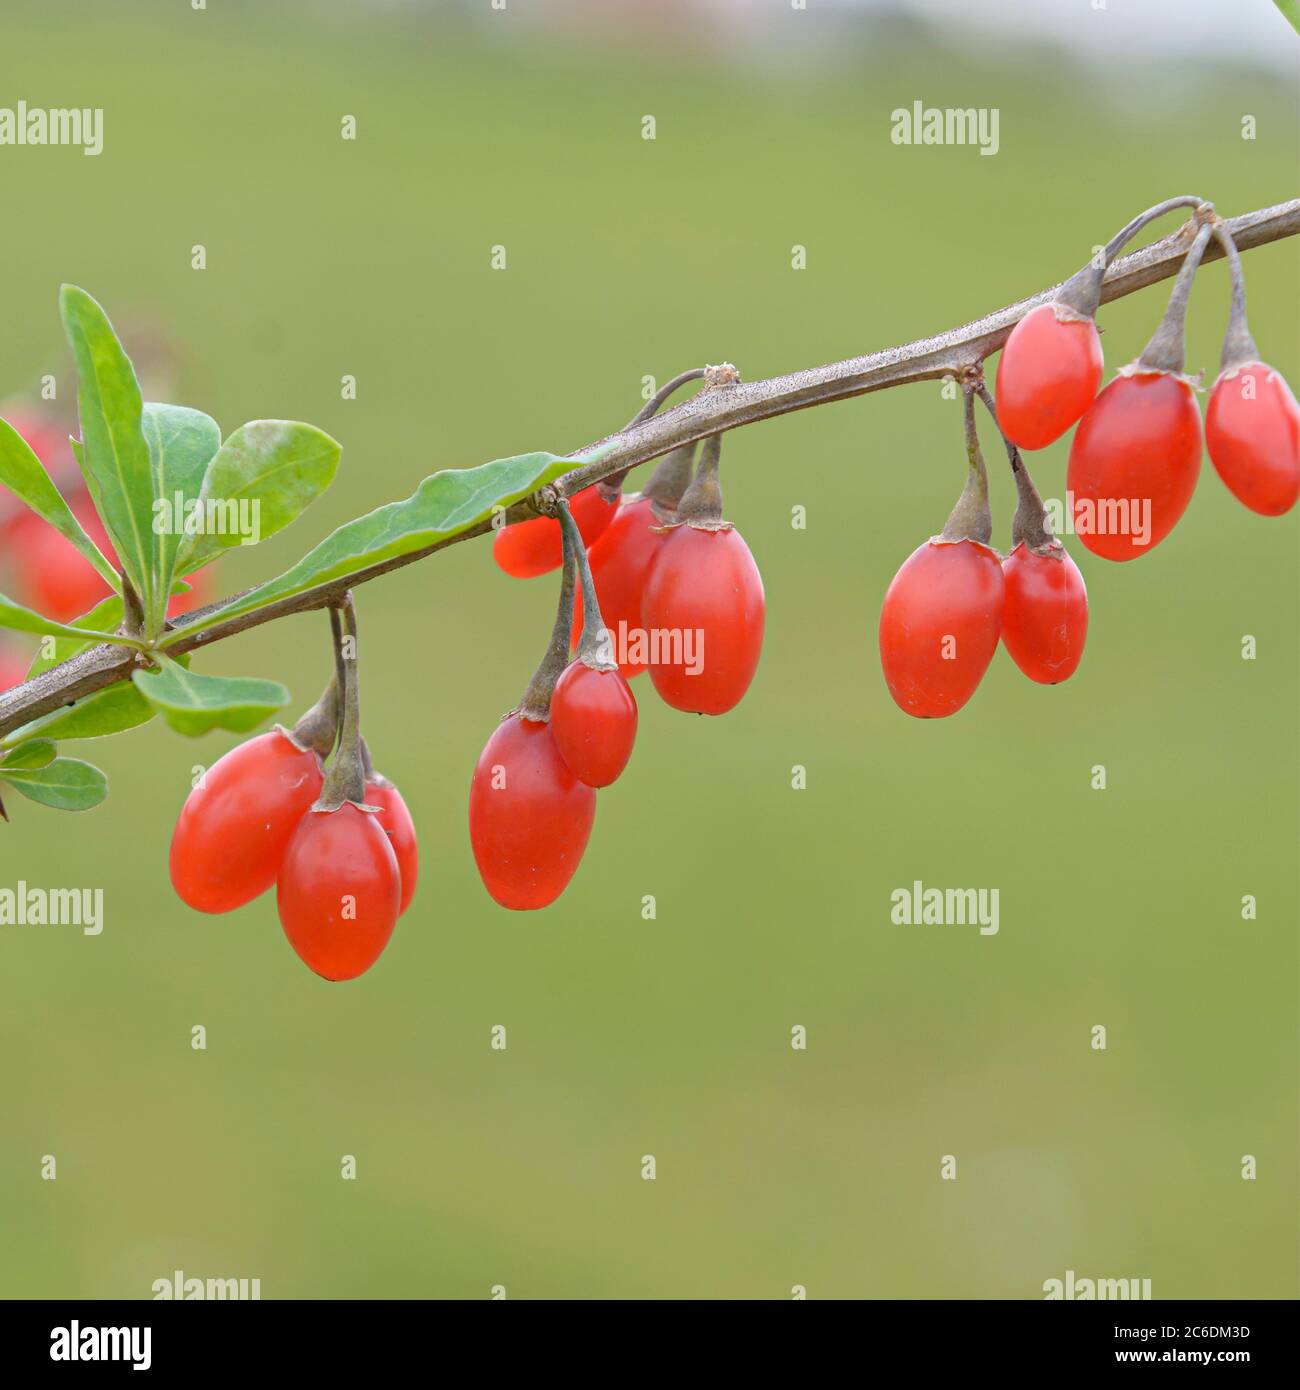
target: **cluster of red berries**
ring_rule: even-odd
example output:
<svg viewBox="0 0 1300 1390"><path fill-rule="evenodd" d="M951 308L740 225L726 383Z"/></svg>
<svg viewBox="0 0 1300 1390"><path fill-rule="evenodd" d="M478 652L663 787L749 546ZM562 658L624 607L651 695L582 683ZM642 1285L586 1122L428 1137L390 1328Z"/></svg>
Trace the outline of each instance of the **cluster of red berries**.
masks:
<svg viewBox="0 0 1300 1390"><path fill-rule="evenodd" d="M170 875L177 894L191 907L207 913L224 913L243 906L276 884L279 916L287 938L301 959L318 975L335 982L364 974L380 955L414 896L418 873L418 849L412 817L397 787L369 767L363 743L364 789L354 799L332 795L323 760L334 741L337 699L334 686L292 731L279 728L242 743L206 771L185 802L174 830L170 852ZM344 767L348 755L341 744L334 767ZM349 738L345 714L343 738Z"/></svg>
<svg viewBox="0 0 1300 1390"><path fill-rule="evenodd" d="M36 513L16 503L10 513L4 504L8 495L0 488L0 551L10 572L3 587L24 602L60 622L72 622L89 611L112 593L106 581L73 543ZM79 524L111 564L117 564L116 553L72 457L67 434L54 419L27 408L4 416L56 480ZM0 639L0 692L23 682L31 663L30 655L12 643ZM188 576L189 590L170 599L168 617L176 616L208 601L211 577L205 568Z"/></svg>
<svg viewBox="0 0 1300 1390"><path fill-rule="evenodd" d="M1055 535L1018 450L1044 448L1077 424L1069 455L1067 491L1072 526L1086 549L1110 561L1134 560L1168 536L1190 502L1200 470L1202 432L1194 382L1183 375L1185 312L1193 278L1211 236L1218 238L1230 265L1234 293L1219 375L1210 391L1204 438L1215 469L1238 501L1262 515L1283 515L1300 497L1300 408L1283 377L1263 362L1246 325L1243 270L1233 241L1210 207L1193 198L1179 198L1147 211L1120 232L1100 257L1017 323L1004 345L998 367L996 408L975 371L965 383L970 480L944 531L911 555L890 584L880 616L880 651L886 682L900 708L921 718L954 714L971 697L993 658L1000 637L1018 667L1034 681L1053 685L1070 677L1081 659L1088 623L1087 592L1080 572ZM1160 326L1140 357L1099 393L1104 361L1095 319L1104 271L1119 249L1152 218L1179 206L1196 206L1198 227ZM983 465L974 436L973 395L989 405L1004 436L1019 495L1010 553L1004 560L989 545L991 530Z"/></svg>
<svg viewBox="0 0 1300 1390"><path fill-rule="evenodd" d="M716 715L736 707L751 683L761 651L765 614L763 584L751 552L735 527L723 520L718 475L720 438L707 440L692 482L690 448L667 456L643 494L619 498L622 480L585 489L558 506L559 520L543 517L505 527L496 534L493 555L508 575L530 578L564 566L560 602L551 645L522 700L489 737L470 780L469 829L475 860L488 893L502 906L521 910L545 908L566 889L585 851L595 816L595 789L614 783L629 762L639 711L628 681L648 669L654 687L671 708Z"/></svg>

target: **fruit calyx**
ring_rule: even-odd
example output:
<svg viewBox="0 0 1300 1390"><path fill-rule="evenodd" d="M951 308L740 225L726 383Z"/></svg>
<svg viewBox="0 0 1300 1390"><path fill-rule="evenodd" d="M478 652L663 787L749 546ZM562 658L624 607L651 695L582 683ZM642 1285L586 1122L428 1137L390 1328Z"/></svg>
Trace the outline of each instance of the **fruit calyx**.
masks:
<svg viewBox="0 0 1300 1390"><path fill-rule="evenodd" d="M561 584L556 616L549 644L516 709L504 718L518 717L531 722L548 722L555 684L569 663L575 586L575 536L577 529L568 511L568 503L557 497L554 506L556 514L560 519L563 556ZM563 524L566 517L571 525ZM581 548L580 536L576 545Z"/></svg>
<svg viewBox="0 0 1300 1390"><path fill-rule="evenodd" d="M1060 559L1065 553L1064 546L1055 535L1045 506L1033 482L1018 446L1002 431L994 399L981 378L973 388L992 417L1002 438L1017 491L1017 507L1012 520L1012 550L1022 543L1035 554Z"/></svg>
<svg viewBox="0 0 1300 1390"><path fill-rule="evenodd" d="M577 525L572 516L567 502L562 500L558 505L558 515L566 545L566 553L573 559L582 588L583 622L576 658L595 672L618 672L618 665L613 656L609 634L602 616L587 555ZM571 641L572 604L570 600L570 629L565 633L566 653Z"/></svg>
<svg viewBox="0 0 1300 1390"><path fill-rule="evenodd" d="M1176 279L1166 311L1150 340L1137 360L1121 371L1122 375L1162 373L1176 377L1195 387L1199 384L1199 376L1193 380L1184 375L1185 347L1185 321L1187 305L1196 271L1214 229L1211 222L1206 221L1199 228Z"/></svg>
<svg viewBox="0 0 1300 1390"><path fill-rule="evenodd" d="M968 473L965 485L939 536L931 539L937 543L970 540L991 550L992 523L986 470L977 435L974 416L974 397L978 384L982 384L982 377L977 368L968 373L963 383L965 437L968 463Z"/></svg>
<svg viewBox="0 0 1300 1390"><path fill-rule="evenodd" d="M348 802L372 814L376 810L365 803L365 765L361 748L357 637L355 608L349 591L337 607L331 607L330 612L335 651L337 688L341 692L342 724L337 747L329 763L320 796L311 808L313 812L334 812Z"/></svg>
<svg viewBox="0 0 1300 1390"><path fill-rule="evenodd" d="M1229 231L1219 218L1214 218L1213 233L1223 250L1229 264L1232 295L1230 312L1221 354L1220 376L1235 374L1237 370L1249 364L1264 365L1248 325L1245 306L1245 285L1244 272L1235 243Z"/></svg>
<svg viewBox="0 0 1300 1390"><path fill-rule="evenodd" d="M305 752L315 752L322 761L328 758L337 740L339 715L337 675L330 680L318 701L303 714L291 729L278 724L274 727L297 748Z"/></svg>
<svg viewBox="0 0 1300 1390"><path fill-rule="evenodd" d="M693 481L683 494L677 507L676 520L660 528L665 530L684 524L698 530L713 531L731 530L733 525L722 517L723 499L720 478L720 459L722 435L716 434L708 437L703 443Z"/></svg>

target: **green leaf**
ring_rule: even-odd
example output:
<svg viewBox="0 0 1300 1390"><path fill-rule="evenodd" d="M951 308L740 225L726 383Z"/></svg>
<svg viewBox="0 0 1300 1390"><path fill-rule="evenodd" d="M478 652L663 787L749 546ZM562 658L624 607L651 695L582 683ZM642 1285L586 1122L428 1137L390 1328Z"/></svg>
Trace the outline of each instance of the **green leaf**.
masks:
<svg viewBox="0 0 1300 1390"><path fill-rule="evenodd" d="M105 641L138 648L141 644L135 640L113 632L88 631L58 622L12 601L0 593L0 626L29 633L88 638L95 642Z"/></svg>
<svg viewBox="0 0 1300 1390"><path fill-rule="evenodd" d="M116 550L124 572L139 595L150 632L160 628L162 617L154 588L151 562L154 488L149 449L142 428L143 402L134 370L101 306L82 289L64 284L60 294L60 307L65 329L79 372L78 399L82 438L79 458L93 499Z"/></svg>
<svg viewBox="0 0 1300 1390"><path fill-rule="evenodd" d="M208 468L221 446L220 429L213 419L200 411L175 405L148 403L143 406L142 428L148 446L153 474L153 549L154 591L157 596L169 595L178 553L187 539L184 529L188 505L198 500Z"/></svg>
<svg viewBox="0 0 1300 1390"><path fill-rule="evenodd" d="M1297 32L1300 33L1300 4L1295 0L1275 0L1275 4L1282 14Z"/></svg>
<svg viewBox="0 0 1300 1390"><path fill-rule="evenodd" d="M31 800L56 809L76 811L89 809L101 803L107 797L107 779L100 769L80 760L65 758L58 758L39 769L10 771L7 766L0 766L0 779Z"/></svg>
<svg viewBox="0 0 1300 1390"><path fill-rule="evenodd" d="M286 527L333 482L342 447L326 433L310 425L286 421L266 420L245 423L222 444L204 478L201 497L206 530L184 538L176 573L185 574L209 562L224 549L239 544L255 544Z"/></svg>
<svg viewBox="0 0 1300 1390"><path fill-rule="evenodd" d="M73 704L54 711L33 721L8 735L0 747L38 735L61 741L109 736L141 725L153 718L155 710L128 679L79 699Z"/></svg>
<svg viewBox="0 0 1300 1390"><path fill-rule="evenodd" d="M50 763L55 757L56 747L53 741L46 739L30 739L18 745L0 761L0 774L16 770L30 770L42 768Z"/></svg>
<svg viewBox="0 0 1300 1390"><path fill-rule="evenodd" d="M38 457L22 437L5 420L0 420L0 481L40 517L53 526L75 546L114 589L120 589L121 581L115 569L87 534L58 490Z"/></svg>
<svg viewBox="0 0 1300 1390"><path fill-rule="evenodd" d="M135 687L175 731L195 737L216 728L247 733L288 702L290 692L279 682L248 678L196 675L157 653L159 665L157 672L135 671L132 676Z"/></svg>
<svg viewBox="0 0 1300 1390"><path fill-rule="evenodd" d="M186 624L183 618L163 640L164 647L241 614L248 613L380 563L433 545L489 519L495 507L507 507L585 462L593 461L597 454L565 458L541 451L490 462L468 470L444 470L423 480L411 498L386 505L337 529L287 572L251 590L216 613Z"/></svg>
<svg viewBox="0 0 1300 1390"><path fill-rule="evenodd" d="M25 678L30 679L58 665L103 640L103 634L114 632L120 627L123 616L123 602L120 596L112 595L75 620L75 628L94 632L98 636L52 637L42 642Z"/></svg>

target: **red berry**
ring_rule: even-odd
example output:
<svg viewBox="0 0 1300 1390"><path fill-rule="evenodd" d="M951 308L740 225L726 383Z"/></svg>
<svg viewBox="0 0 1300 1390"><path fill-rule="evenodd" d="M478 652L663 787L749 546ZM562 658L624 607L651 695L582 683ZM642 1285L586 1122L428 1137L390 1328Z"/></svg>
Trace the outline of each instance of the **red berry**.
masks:
<svg viewBox="0 0 1300 1390"><path fill-rule="evenodd" d="M34 513L27 513L13 524L8 538L20 568L24 596L31 606L59 621L66 622L87 612L111 593L107 583L74 545L52 526ZM91 538L111 562L114 557L105 530L88 498L83 496L71 503L73 512Z"/></svg>
<svg viewBox="0 0 1300 1390"><path fill-rule="evenodd" d="M205 567L185 576L185 581L191 586L188 590L171 596L167 610L167 617L173 618L205 604L210 600L212 592L212 579L210 567Z"/></svg>
<svg viewBox="0 0 1300 1390"><path fill-rule="evenodd" d="M285 849L277 883L277 905L284 932L299 957L317 974L332 982L356 978L372 966L389 940L399 914L402 889L396 854L377 814L365 811L349 801L332 811L309 811L301 817Z"/></svg>
<svg viewBox="0 0 1300 1390"><path fill-rule="evenodd" d="M598 672L580 660L572 662L561 675L553 691L550 723L554 741L564 761L579 781L591 787L604 787L618 779L631 755L638 723L637 702L621 671Z"/></svg>
<svg viewBox="0 0 1300 1390"><path fill-rule="evenodd" d="M256 898L275 882L287 844L299 821L321 793L323 779L316 754L301 750L283 733L276 729L237 746L207 770L199 786L191 792L180 813L171 842L170 873L176 892L191 908L210 913L230 911Z"/></svg>
<svg viewBox="0 0 1300 1390"><path fill-rule="evenodd" d="M559 522L549 517L540 517L506 526L496 532L493 545L494 560L505 573L516 578L537 577L558 569L562 562L562 539ZM586 545L591 545L605 530L613 519L617 504L607 502L594 484L570 498L571 512Z"/></svg>
<svg viewBox="0 0 1300 1390"><path fill-rule="evenodd" d="M636 659L645 655L642 630L642 598L649 568L669 533L656 529L659 525L648 496L624 502L606 531L592 544L588 558L602 616L611 637L613 654L624 677L629 680L647 670L647 661ZM573 643L575 649L582 627L582 599L580 589L575 596Z"/></svg>
<svg viewBox="0 0 1300 1390"><path fill-rule="evenodd" d="M685 711L717 715L732 709L745 694L753 678L761 652L765 620L765 596L760 573L746 542L731 525L709 530L682 523L669 532L650 569L642 601L642 624L652 645L651 679L666 704Z"/></svg>
<svg viewBox="0 0 1300 1390"><path fill-rule="evenodd" d="M576 779L558 751L549 724L510 715L497 727L485 746L473 774L470 793L469 824L472 848L481 877L490 895L504 907L520 910L543 908L555 900L567 888L586 847L594 819L596 792Z"/></svg>
<svg viewBox="0 0 1300 1390"><path fill-rule="evenodd" d="M6 643L0 643L0 692L10 689L25 681L27 673L31 665L31 659L16 648Z"/></svg>
<svg viewBox="0 0 1300 1390"><path fill-rule="evenodd" d="M1248 508L1260 514L1274 516L1288 512L1300 495L1300 408L1285 379L1266 364L1247 362L1221 374L1211 390L1206 416L1206 444L1215 469L1234 496Z"/></svg>
<svg viewBox="0 0 1300 1390"><path fill-rule="evenodd" d="M1144 371L1115 378L1081 420L1071 447L1067 476L1074 528L1085 548L1104 558L1121 561L1140 557L1167 536L1184 512L1192 496L1200 469L1201 441L1200 418L1191 385L1171 373Z"/></svg>
<svg viewBox="0 0 1300 1390"><path fill-rule="evenodd" d="M975 691L996 651L1001 625L1004 594L1003 572L996 552L972 539L949 542L933 539L920 546L902 565L888 588L881 611L879 641L883 672L892 697L904 712L920 718L943 718L959 710Z"/></svg>
<svg viewBox="0 0 1300 1390"><path fill-rule="evenodd" d="M367 782L365 791L366 803L379 808L377 819L388 836L395 854L400 873L401 893L399 916L405 913L414 895L418 877L418 844L412 818L404 800L396 786L385 780Z"/></svg>
<svg viewBox="0 0 1300 1390"><path fill-rule="evenodd" d="M1016 324L1002 350L997 370L996 389L998 419L1005 434L1025 450L1047 447L1080 419L1098 393L1103 371L1103 355L1098 331L1092 318L1081 319L1066 307L1050 303L1038 306Z"/></svg>
<svg viewBox="0 0 1300 1390"><path fill-rule="evenodd" d="M82 553L67 538L37 515L28 512L11 525L9 539L22 570L24 595L34 608L65 623L87 612L111 593L108 585ZM70 507L83 529L110 562L116 565L117 556L102 522L88 496L83 493L71 500ZM173 618L208 601L211 590L210 570L204 568L186 577L191 589L171 597L166 613Z"/></svg>
<svg viewBox="0 0 1300 1390"><path fill-rule="evenodd" d="M1021 671L1033 681L1045 684L1057 684L1072 675L1081 660L1088 626L1087 592L1082 575L1064 547L1046 554L1036 552L1023 543L1017 544L1003 562L1005 589L1001 636L1006 649Z"/></svg>

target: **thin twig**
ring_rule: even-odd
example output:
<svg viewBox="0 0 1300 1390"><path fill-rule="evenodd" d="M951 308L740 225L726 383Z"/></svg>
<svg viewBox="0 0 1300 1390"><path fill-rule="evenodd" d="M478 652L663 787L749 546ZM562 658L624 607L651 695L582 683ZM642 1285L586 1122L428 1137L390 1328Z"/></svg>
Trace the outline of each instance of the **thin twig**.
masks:
<svg viewBox="0 0 1300 1390"><path fill-rule="evenodd" d="M1052 299L1062 286L1056 285L966 325L900 347L760 381L709 383L689 401L574 452L580 453L604 446L599 460L567 473L553 485L555 496L568 497L599 480L715 434L799 410L904 384L960 375L999 349L1016 323L1032 309ZM32 720L129 677L135 657L107 644L96 646L0 696L0 737ZM454 544L493 531L490 521L434 545L357 570L321 586L220 623L188 640L184 636L167 647L171 657L206 646L245 630L289 615L337 605L348 590ZM1112 263L1105 276L1100 300L1110 302L1177 274L1190 243L1189 223L1168 236ZM1239 252L1300 233L1300 199L1222 220ZM539 513L531 499L508 510L507 521L524 520ZM241 594L187 614L189 620L217 613ZM1216 240L1206 248L1204 262L1221 259L1224 245Z"/></svg>

